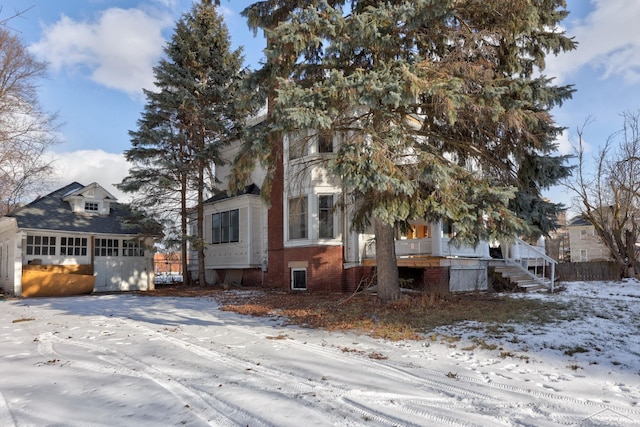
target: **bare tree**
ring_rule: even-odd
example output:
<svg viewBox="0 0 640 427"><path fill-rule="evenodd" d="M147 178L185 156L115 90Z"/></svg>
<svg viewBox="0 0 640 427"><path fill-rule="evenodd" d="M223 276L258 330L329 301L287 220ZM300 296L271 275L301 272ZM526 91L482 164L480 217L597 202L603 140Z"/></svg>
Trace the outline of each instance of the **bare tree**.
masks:
<svg viewBox="0 0 640 427"><path fill-rule="evenodd" d="M22 10L18 9L15 9L9 13L9 15L5 17L1 17L4 11L4 7L0 6L0 27L10 28L9 22L16 18L23 16L27 12L35 6L31 6L27 8Z"/></svg>
<svg viewBox="0 0 640 427"><path fill-rule="evenodd" d="M578 160L575 177L566 185L577 195L574 205L583 217L593 225L597 235L608 250L611 259L616 262L623 277L640 276L639 246L640 227L640 112L622 114L624 122L623 128L610 136L594 157L593 167L586 162L583 135L585 126L578 130L579 146L575 149Z"/></svg>
<svg viewBox="0 0 640 427"><path fill-rule="evenodd" d="M52 173L52 160L46 158L45 151L56 142L56 116L45 112L41 109L37 95L37 80L45 75L47 64L36 60L26 49L21 40L0 26L0 214L4 214L13 209L27 197L46 187Z"/></svg>

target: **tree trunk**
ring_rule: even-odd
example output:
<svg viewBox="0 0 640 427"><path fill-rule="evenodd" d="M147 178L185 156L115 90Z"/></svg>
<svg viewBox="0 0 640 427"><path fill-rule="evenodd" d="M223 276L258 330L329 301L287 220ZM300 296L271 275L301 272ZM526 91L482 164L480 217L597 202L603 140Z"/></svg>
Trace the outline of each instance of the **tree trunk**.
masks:
<svg viewBox="0 0 640 427"><path fill-rule="evenodd" d="M376 253L377 275L378 298L383 301L394 301L399 299L401 295L399 284L399 277L395 251L394 229L392 225L383 222L374 218L375 241Z"/></svg>
<svg viewBox="0 0 640 427"><path fill-rule="evenodd" d="M186 178L182 174L181 181L181 227L180 231L181 235L181 249L183 272L183 284L187 286L191 286L191 276L188 267L188 248L187 244L188 230L188 224L187 193L187 189Z"/></svg>
<svg viewBox="0 0 640 427"><path fill-rule="evenodd" d="M206 286L205 265L205 249L204 226L204 205L203 207L204 199L203 195L204 185L204 166L199 162L197 193L197 240L196 244L198 257L198 280L200 286Z"/></svg>

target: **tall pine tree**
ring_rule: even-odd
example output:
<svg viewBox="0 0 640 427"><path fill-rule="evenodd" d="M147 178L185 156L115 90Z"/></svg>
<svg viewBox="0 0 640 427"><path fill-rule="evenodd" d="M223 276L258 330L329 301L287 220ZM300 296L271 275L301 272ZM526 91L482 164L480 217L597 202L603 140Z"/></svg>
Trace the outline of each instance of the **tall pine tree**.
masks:
<svg viewBox="0 0 640 427"><path fill-rule="evenodd" d="M240 48L232 52L228 31L221 16L211 1L204 0L193 5L191 10L178 21L173 36L164 49L166 56L154 70L158 91L145 91L147 102L142 118L138 122L138 130L130 132L133 147L125 152L126 158L135 165L119 187L125 191L138 193L137 205L160 213L174 207L180 213L180 235L183 269L186 274L187 244L189 239L198 253L198 279L201 285L205 283L204 250L203 205L205 194L212 191L216 182L210 165L220 161L220 149L237 137L243 115L238 112L235 93L237 89L242 58ZM188 217L192 211L191 200L195 203L197 236L188 236ZM172 198L171 193L180 195L179 200Z"/></svg>
<svg viewBox="0 0 640 427"><path fill-rule="evenodd" d="M354 0L271 0L256 2L244 11L252 28L264 30L268 40L264 67L254 75L272 99L269 121L258 145L251 140L238 163L240 180L249 158L268 157L273 134L301 129L328 129L341 135L342 144L329 169L342 178L357 207L353 223L361 229L372 223L375 231L379 297L385 301L399 298L398 273L394 249L394 228L412 219L452 222L458 242L477 244L480 240L507 239L522 233L534 235L547 232L554 227L554 217L561 206L543 201L540 191L570 173L563 157L554 157L554 140L561 129L555 124L549 111L571 96L571 86L554 86L551 80L535 72L544 69L545 56L573 49L576 44L557 27L567 13L564 0L414 0L410 1Z"/></svg>

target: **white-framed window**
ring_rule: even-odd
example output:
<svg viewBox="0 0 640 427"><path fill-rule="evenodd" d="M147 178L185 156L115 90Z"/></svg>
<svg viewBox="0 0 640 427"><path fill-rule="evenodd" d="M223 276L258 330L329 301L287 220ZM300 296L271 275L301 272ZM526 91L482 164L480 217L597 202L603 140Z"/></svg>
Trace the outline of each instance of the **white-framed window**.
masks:
<svg viewBox="0 0 640 427"><path fill-rule="evenodd" d="M307 290L307 272L306 268L291 268L291 290Z"/></svg>
<svg viewBox="0 0 640 427"><path fill-rule="evenodd" d="M308 201L307 196L302 196L289 199L288 219L289 239L305 239L308 237L307 222L307 213L308 209L307 205Z"/></svg>
<svg viewBox="0 0 640 427"><path fill-rule="evenodd" d="M580 252L580 260L581 262L585 262L588 261L588 256L587 249L581 249Z"/></svg>
<svg viewBox="0 0 640 427"><path fill-rule="evenodd" d="M98 202L85 201L84 207L85 211L86 212L97 213L99 210L99 206Z"/></svg>
<svg viewBox="0 0 640 427"><path fill-rule="evenodd" d="M239 209L227 211L212 214L212 238L211 243L214 244L226 243L239 241Z"/></svg>
<svg viewBox="0 0 640 427"><path fill-rule="evenodd" d="M582 228L584 229L581 229L581 239L585 239L587 237L588 233L587 229L586 228Z"/></svg>
<svg viewBox="0 0 640 427"><path fill-rule="evenodd" d="M87 256L87 238L73 237L61 237L60 255L67 256Z"/></svg>
<svg viewBox="0 0 640 427"><path fill-rule="evenodd" d="M94 256L119 256L119 239L95 238Z"/></svg>
<svg viewBox="0 0 640 427"><path fill-rule="evenodd" d="M27 237L26 254L29 255L44 256L51 255L56 255L56 237L51 236L28 235Z"/></svg>
<svg viewBox="0 0 640 427"><path fill-rule="evenodd" d="M318 195L318 216L319 226L318 230L319 234L319 238L332 239L334 238L334 196L332 195Z"/></svg>
<svg viewBox="0 0 640 427"><path fill-rule="evenodd" d="M452 221L444 219L442 223L442 231L443 237L447 237L451 238L455 237L455 228L452 222Z"/></svg>
<svg viewBox="0 0 640 427"><path fill-rule="evenodd" d="M124 240L122 247L122 255L130 257L140 257L144 256L144 249L140 240L134 239L129 240Z"/></svg>

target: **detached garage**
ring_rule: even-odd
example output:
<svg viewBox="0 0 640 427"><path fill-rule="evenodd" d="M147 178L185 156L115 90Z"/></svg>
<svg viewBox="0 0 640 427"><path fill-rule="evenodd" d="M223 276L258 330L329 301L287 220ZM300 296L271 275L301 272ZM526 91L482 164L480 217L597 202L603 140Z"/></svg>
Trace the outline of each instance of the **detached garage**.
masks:
<svg viewBox="0 0 640 427"><path fill-rule="evenodd" d="M10 213L0 219L0 284L5 293L20 296L45 296L70 295L97 292L153 289L154 277L152 246L160 235L157 226L152 230L145 230L126 207L118 202L113 196L96 182L87 186L74 182Z"/></svg>

